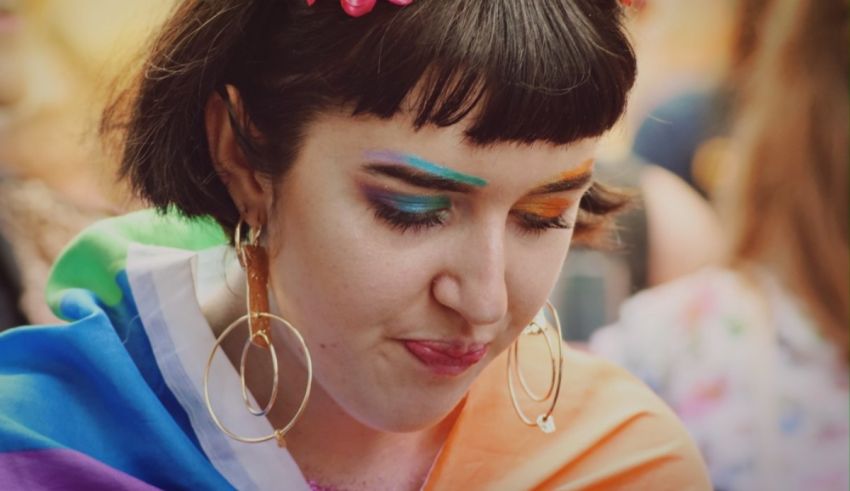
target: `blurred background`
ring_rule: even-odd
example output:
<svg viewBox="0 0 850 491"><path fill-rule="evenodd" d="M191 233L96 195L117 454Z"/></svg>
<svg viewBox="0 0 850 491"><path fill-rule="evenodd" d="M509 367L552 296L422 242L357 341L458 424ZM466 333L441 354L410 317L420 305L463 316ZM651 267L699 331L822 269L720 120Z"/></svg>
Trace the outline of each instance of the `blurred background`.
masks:
<svg viewBox="0 0 850 491"><path fill-rule="evenodd" d="M25 322L44 323L56 321L45 305L43 292L49 266L63 247L82 227L101 217L119 213L137 206L124 188L114 177L115 167L97 137L98 116L118 80L140 62L144 44L158 24L162 22L173 4L171 0L130 0L118 2L103 0L0 0L0 237L0 329Z"/></svg>

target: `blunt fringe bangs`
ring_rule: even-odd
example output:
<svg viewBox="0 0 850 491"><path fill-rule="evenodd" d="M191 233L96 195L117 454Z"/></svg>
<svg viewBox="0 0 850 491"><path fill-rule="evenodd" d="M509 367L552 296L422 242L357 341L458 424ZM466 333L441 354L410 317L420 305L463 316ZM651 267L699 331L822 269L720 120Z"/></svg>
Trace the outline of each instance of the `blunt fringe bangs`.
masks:
<svg viewBox="0 0 850 491"><path fill-rule="evenodd" d="M173 206L189 216L212 215L227 229L232 229L239 215L212 165L205 135L204 110L207 100L231 85L240 91L244 120L238 122L235 109L230 112L238 140L253 166L271 176L283 175L296 157L306 125L323 109L350 110L353 116L366 115L388 118L408 110L419 128L428 125L449 126L463 121L469 142L481 145L503 142L565 144L604 133L620 118L636 73L635 56L622 28L622 12L618 0L419 0L403 8L379 0L373 12L356 19L344 14L336 0L319 0L310 8L304 0L185 0L179 4L151 48L151 53L136 83L105 111L101 133L121 132L121 171L143 198L162 209ZM616 201L596 202L595 210L618 209Z"/></svg>
<svg viewBox="0 0 850 491"><path fill-rule="evenodd" d="M416 88L420 91L413 106L417 125L451 126L474 112L474 118L466 134L473 142L481 144L503 141L565 143L602 134L618 120L625 107L626 95L634 80L634 55L619 29L602 32L587 19L605 16L614 21L621 11L615 4L607 12L599 7L605 2L586 3L584 12L579 7L582 2L542 1L498 1L482 2L455 1L417 6L432 17L424 27L419 20L424 14L413 9L399 11L398 18L372 33L360 46L364 52L355 54L375 76L370 87L363 85L344 95L356 102L356 111L388 116L395 114L406 96ZM355 73L344 73L342 79L354 79Z"/></svg>
<svg viewBox="0 0 850 491"><path fill-rule="evenodd" d="M399 112L410 95L416 97L404 108L415 113L415 125L450 126L472 115L467 135L473 143L484 144L509 141L529 143L541 141L562 144L602 134L618 120L625 107L627 94L635 79L635 57L620 27L621 10L617 1L533 0L486 0L438 1L420 0L402 9L380 1L374 11L360 19L346 18L334 1L319 2L311 9L291 9L293 29L277 29L265 57L252 62L272 69L264 78L273 90L285 91L295 88L304 95L319 88L327 103L351 104L355 114L370 114L388 118ZM309 43L310 49L286 50L301 43Z"/></svg>

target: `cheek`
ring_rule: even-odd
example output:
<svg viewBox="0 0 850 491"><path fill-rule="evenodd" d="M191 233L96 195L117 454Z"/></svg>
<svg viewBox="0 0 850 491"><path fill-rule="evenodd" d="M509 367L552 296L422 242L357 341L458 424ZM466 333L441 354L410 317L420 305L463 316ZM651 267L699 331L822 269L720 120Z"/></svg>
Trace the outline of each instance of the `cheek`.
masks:
<svg viewBox="0 0 850 491"><path fill-rule="evenodd" d="M363 207L343 206L329 202L321 203L304 200L280 214L280 245L273 263L273 276L281 308L308 325L333 326L337 329L324 329L336 336L348 335L338 329L344 326L361 330L390 322L400 312L429 294L430 284L428 259L414 250L401 248L389 241L376 240L388 232L379 229L379 225L369 211Z"/></svg>
<svg viewBox="0 0 850 491"><path fill-rule="evenodd" d="M512 243L509 250L508 279L512 318L523 325L528 323L545 303L556 282L568 250L572 234L571 231L561 231L551 230L538 237L522 237Z"/></svg>

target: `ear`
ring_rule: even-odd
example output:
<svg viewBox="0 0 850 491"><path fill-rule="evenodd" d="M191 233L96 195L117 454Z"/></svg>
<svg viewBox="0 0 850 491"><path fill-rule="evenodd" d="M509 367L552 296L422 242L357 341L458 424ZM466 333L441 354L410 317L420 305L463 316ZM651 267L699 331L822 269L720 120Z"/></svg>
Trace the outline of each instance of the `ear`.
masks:
<svg viewBox="0 0 850 491"><path fill-rule="evenodd" d="M265 224L273 198L271 186L268 179L253 169L237 141L236 135L232 126L227 106L221 93L215 92L210 96L205 108L205 125L210 154L217 174L227 188L232 199L246 223L255 229ZM238 91L235 87L228 85L226 91L230 106L237 121L246 121L244 111ZM248 121L246 131L250 131L250 125Z"/></svg>

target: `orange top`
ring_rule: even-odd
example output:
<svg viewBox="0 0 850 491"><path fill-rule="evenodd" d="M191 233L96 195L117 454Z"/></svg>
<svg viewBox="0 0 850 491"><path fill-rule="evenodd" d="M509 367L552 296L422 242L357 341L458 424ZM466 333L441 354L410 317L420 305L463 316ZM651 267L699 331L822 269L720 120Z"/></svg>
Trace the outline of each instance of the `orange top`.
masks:
<svg viewBox="0 0 850 491"><path fill-rule="evenodd" d="M523 424L512 407L507 387L506 352L497 358L481 375L472 388L423 489L427 491L479 489L496 490L608 490L617 489L661 491L666 490L710 490L711 486L706 469L694 443L674 414L649 388L622 369L597 357L565 347L564 369L560 396L554 414L557 430L549 435ZM531 388L545 389L551 376L550 357L544 343L528 341L521 346L521 366ZM533 420L549 406L524 400L521 405Z"/></svg>

